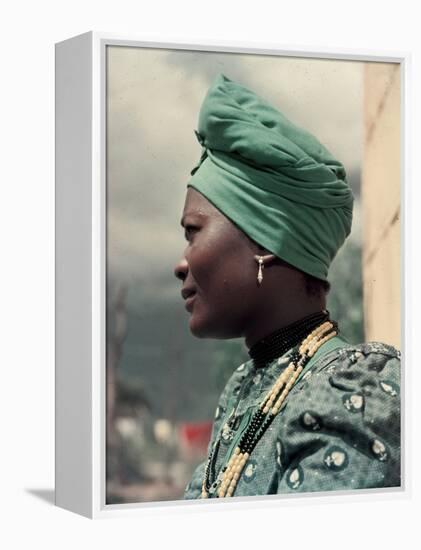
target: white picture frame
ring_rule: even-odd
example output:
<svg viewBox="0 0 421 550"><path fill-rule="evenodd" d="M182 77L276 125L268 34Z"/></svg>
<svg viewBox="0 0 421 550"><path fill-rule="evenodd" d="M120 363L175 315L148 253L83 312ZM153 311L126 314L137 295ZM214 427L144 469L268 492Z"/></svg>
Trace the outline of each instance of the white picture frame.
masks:
<svg viewBox="0 0 421 550"><path fill-rule="evenodd" d="M105 354L106 222L106 149L105 145L106 117L105 55L107 46L121 46L259 54L284 56L399 63L401 70L401 133L402 139L401 186L401 205L405 214L407 169L406 156L407 112L405 108L408 91L409 54L354 51L292 49L275 45L256 45L221 43L200 44L148 42L135 37L122 37L110 34L89 32L56 44L56 494L56 505L90 518L99 518L159 511L164 507L176 507L182 510L201 505L211 510L214 502L175 501L114 505L105 504L105 458L106 402ZM402 446L402 487L385 491L356 491L327 495L319 493L310 496L316 501L378 498L378 492L382 492L382 498L396 498L396 493L407 494L406 475L407 454ZM259 497L217 503L230 508L265 506L294 505L295 498L273 497ZM403 270L401 293L402 327L405 319L405 273ZM405 396L407 381L404 360L402 378L402 403L407 410L408 405ZM402 227L401 252L403 259L405 234ZM405 358L405 339L407 332L403 330L402 349ZM404 424L401 438L406 444Z"/></svg>

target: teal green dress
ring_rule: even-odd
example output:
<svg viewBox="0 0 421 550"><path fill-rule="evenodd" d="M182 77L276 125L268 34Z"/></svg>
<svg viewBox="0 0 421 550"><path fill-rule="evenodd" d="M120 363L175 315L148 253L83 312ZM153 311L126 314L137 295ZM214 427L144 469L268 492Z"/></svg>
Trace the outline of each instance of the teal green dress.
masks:
<svg viewBox="0 0 421 550"><path fill-rule="evenodd" d="M280 411L251 454L239 479L233 496L246 496L389 487L400 487L400 352L388 345L373 342L354 346L337 337L319 349L289 393ZM279 375L288 365L292 349L283 356L258 369L251 359L235 370L222 393L216 411L208 454L214 449L214 459L211 465L212 499L217 497L218 476L228 460L251 416ZM206 461L199 465L186 489L184 499L200 498Z"/></svg>

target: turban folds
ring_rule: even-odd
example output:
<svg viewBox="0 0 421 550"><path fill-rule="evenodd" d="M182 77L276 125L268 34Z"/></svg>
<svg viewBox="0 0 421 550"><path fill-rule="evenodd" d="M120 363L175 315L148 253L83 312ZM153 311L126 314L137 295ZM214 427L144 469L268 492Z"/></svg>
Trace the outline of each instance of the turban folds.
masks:
<svg viewBox="0 0 421 550"><path fill-rule="evenodd" d="M207 94L200 111L197 137L203 148L200 162L193 170L188 186L195 188L254 241L283 260L303 271L323 280L327 278L329 265L351 230L353 199L344 168L315 137L292 123L283 115L251 91L219 74Z"/></svg>

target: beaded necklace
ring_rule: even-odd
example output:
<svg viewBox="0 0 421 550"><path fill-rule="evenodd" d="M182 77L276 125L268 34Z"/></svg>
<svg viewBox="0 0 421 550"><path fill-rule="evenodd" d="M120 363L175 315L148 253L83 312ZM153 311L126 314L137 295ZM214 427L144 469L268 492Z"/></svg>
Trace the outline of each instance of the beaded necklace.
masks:
<svg viewBox="0 0 421 550"><path fill-rule="evenodd" d="M285 354L288 350L294 347L302 341L311 331L324 322L329 321L329 310L324 310L309 315L272 333L252 346L249 351L249 355L253 360L254 366L258 369L265 366L276 358L280 357Z"/></svg>
<svg viewBox="0 0 421 550"><path fill-rule="evenodd" d="M230 497L234 494L237 482L251 453L266 431L278 413L290 390L293 386L307 363L321 346L337 334L337 324L330 321L325 321L312 331L293 351L289 365L280 375L272 387L267 393L254 414L232 455L222 470L218 480L219 487L217 493L218 498ZM214 462L217 443L212 450L207 463L203 480L201 498L209 498L211 464Z"/></svg>

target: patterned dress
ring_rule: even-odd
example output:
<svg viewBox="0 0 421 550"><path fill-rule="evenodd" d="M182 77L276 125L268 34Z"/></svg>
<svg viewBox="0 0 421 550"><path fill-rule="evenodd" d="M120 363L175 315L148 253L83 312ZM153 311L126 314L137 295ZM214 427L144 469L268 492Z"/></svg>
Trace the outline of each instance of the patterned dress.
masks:
<svg viewBox="0 0 421 550"><path fill-rule="evenodd" d="M393 347L379 343L368 343L355 346L337 338L341 346L324 353L322 347L305 369L285 400L282 408L251 454L239 479L233 496L244 496L400 486L400 353ZM292 349L283 356L262 367L256 368L253 359L238 367L229 380L221 396L216 410L214 424L208 452L215 449L210 479L215 491L210 497L216 497L216 481L221 470L228 460L251 416L280 373L287 367ZM185 499L199 499L206 462L197 467L185 492Z"/></svg>

